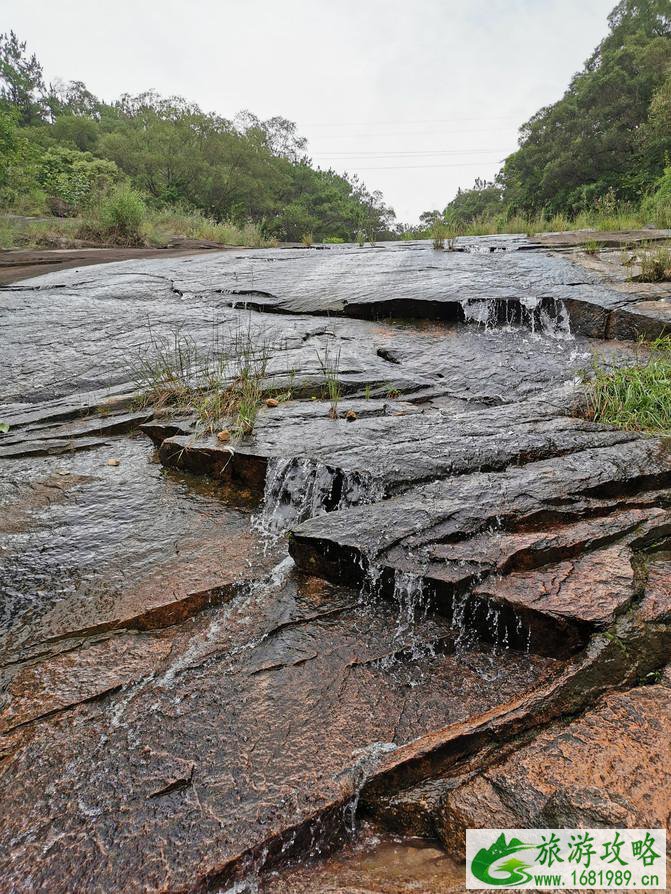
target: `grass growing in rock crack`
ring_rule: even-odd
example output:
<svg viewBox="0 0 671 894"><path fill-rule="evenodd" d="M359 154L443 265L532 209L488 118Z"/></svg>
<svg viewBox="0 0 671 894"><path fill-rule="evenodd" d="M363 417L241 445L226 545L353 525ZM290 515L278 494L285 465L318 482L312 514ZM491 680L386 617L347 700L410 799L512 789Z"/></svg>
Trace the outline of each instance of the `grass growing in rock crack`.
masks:
<svg viewBox="0 0 671 894"><path fill-rule="evenodd" d="M631 366L608 370L597 364L593 368L592 377L585 382L586 400L585 414L590 420L626 430L666 434L671 433L671 336L666 336L646 345L641 344L641 358Z"/></svg>
<svg viewBox="0 0 671 894"><path fill-rule="evenodd" d="M253 431L259 406L264 394L264 382L272 346L248 327L224 327L214 324L209 342L204 346L197 344L192 337L177 328L168 336L158 335L150 327L147 347L132 366L134 380L141 395L138 401L142 406L152 406L157 409L172 407L178 413L194 413L199 426L206 431L213 432L220 428L223 420L230 420L233 436L241 437Z"/></svg>
<svg viewBox="0 0 671 894"><path fill-rule="evenodd" d="M654 249L643 250L640 260L640 273L635 279L640 282L649 282L654 283L671 281L671 249L666 246L661 246Z"/></svg>
<svg viewBox="0 0 671 894"><path fill-rule="evenodd" d="M338 414L338 407L342 394L341 384L339 379L340 367L340 360L341 352L339 347L334 353L327 343L322 352L317 351L318 362L325 379L326 389L327 395L330 402L329 417L337 420Z"/></svg>

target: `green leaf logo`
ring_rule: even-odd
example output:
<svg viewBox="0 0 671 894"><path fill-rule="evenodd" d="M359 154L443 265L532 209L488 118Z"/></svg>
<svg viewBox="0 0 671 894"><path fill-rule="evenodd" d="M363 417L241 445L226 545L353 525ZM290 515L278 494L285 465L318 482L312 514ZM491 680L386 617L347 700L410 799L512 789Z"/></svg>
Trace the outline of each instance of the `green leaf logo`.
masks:
<svg viewBox="0 0 671 894"><path fill-rule="evenodd" d="M471 870L474 876L480 881L497 886L519 886L531 880L531 876L526 870L531 866L513 855L519 851L533 848L533 845L526 844L513 837L508 843L503 832L496 841L487 849L481 848L472 861Z"/></svg>

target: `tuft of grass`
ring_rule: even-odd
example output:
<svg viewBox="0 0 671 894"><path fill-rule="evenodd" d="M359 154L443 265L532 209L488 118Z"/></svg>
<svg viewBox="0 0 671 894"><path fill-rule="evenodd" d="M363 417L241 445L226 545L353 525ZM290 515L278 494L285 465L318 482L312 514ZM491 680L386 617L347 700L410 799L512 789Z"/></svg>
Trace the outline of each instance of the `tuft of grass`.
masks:
<svg viewBox="0 0 671 894"><path fill-rule="evenodd" d="M671 281L671 249L665 246L661 246L652 250L648 249L643 252L640 259L640 273L636 278L637 281L655 283Z"/></svg>
<svg viewBox="0 0 671 894"><path fill-rule="evenodd" d="M587 240L582 247L584 252L589 255L595 255L599 252L600 248L600 243L596 240Z"/></svg>
<svg viewBox="0 0 671 894"><path fill-rule="evenodd" d="M218 430L224 420L232 420L231 428L236 436L241 437L253 432L259 407L264 395L264 385L267 366L273 348L248 327L230 330L214 325L210 342L203 347L177 329L169 336L158 336L149 328L148 345L131 367L136 386L140 392L139 403L143 406L152 406L158 409L169 406L174 408L176 413L194 413L200 426L209 433Z"/></svg>
<svg viewBox="0 0 671 894"><path fill-rule="evenodd" d="M240 224L229 221L216 221L198 212L177 208L158 210L145 209L141 216L138 205L132 210L133 200L126 199L128 190L121 189L92 209L86 218L69 218L49 217L32 220L15 214L0 215L0 249L76 248L84 244L99 246L166 246L177 236L225 245L259 248L276 246L278 241L266 237L260 225L250 221Z"/></svg>
<svg viewBox="0 0 671 894"><path fill-rule="evenodd" d="M366 241L366 235L364 230L358 229L356 239L359 247L364 248Z"/></svg>
<svg viewBox="0 0 671 894"><path fill-rule="evenodd" d="M341 384L339 380L341 351L339 346L336 352L333 353L327 342L322 352L317 351L317 356L320 367L325 379L326 389L327 395L330 402L329 417L333 419L338 419L338 407L342 394Z"/></svg>
<svg viewBox="0 0 671 894"><path fill-rule="evenodd" d="M302 244L306 247L312 247L314 243L313 234L308 232L303 234L301 238Z"/></svg>
<svg viewBox="0 0 671 894"><path fill-rule="evenodd" d="M445 248L445 240L447 237L447 226L442 220L436 219L431 226L430 230L430 234L432 241L433 248L439 250Z"/></svg>
<svg viewBox="0 0 671 894"><path fill-rule="evenodd" d="M667 434L671 433L671 335L641 346L642 358L631 366L609 370L598 364L594 365L591 377L585 376L586 407L585 414L591 420L625 430Z"/></svg>
<svg viewBox="0 0 671 894"><path fill-rule="evenodd" d="M78 221L73 219L59 218L32 220L13 217L0 218L0 249L4 250L17 249L62 249L81 244L77 237Z"/></svg>

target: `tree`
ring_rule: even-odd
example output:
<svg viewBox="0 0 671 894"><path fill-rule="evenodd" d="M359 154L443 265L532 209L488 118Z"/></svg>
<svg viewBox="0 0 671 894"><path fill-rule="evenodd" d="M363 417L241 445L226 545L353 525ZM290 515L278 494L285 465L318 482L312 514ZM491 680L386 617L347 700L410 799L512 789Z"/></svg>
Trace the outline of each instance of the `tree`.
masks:
<svg viewBox="0 0 671 894"><path fill-rule="evenodd" d="M0 34L0 97L6 105L13 107L18 113L18 120L21 125L28 125L42 121L44 110L44 85L42 68L35 55L26 55L26 42L21 42L12 30L8 34Z"/></svg>
<svg viewBox="0 0 671 894"><path fill-rule="evenodd" d="M444 218L459 224L465 224L473 222L479 219L493 217L501 213L503 209L503 190L496 183L477 178L472 188L463 190L459 189L457 195L447 206L444 211Z"/></svg>
<svg viewBox="0 0 671 894"><path fill-rule="evenodd" d="M641 135L649 116L653 99L668 77L671 64L671 29L668 0L622 0L609 16L610 32L571 83L563 98L556 103L540 110L520 129L520 149L507 158L502 172L505 202L514 210L529 212L575 212L583 210L611 191L621 200L636 200L661 174L664 161L641 142Z"/></svg>
<svg viewBox="0 0 671 894"><path fill-rule="evenodd" d="M0 123L0 144L16 142L31 149L23 164L12 163L3 196L5 204L18 194L18 176L23 177L23 191L35 196L35 204L43 203L45 194L54 213L77 214L124 176L150 207L196 209L216 220L230 220L241 225L249 219L280 238L299 239L309 231L317 238L332 236L351 240L360 229L373 239L388 235L395 215L379 192L369 192L358 178L315 169L305 153L306 142L292 121L277 115L264 121L246 110L232 120L207 112L180 96L164 97L152 90L135 95L125 94L111 104L99 101L81 81L55 82L45 92L41 68L36 58L26 56L26 47L13 32L0 38L1 79L0 107L12 111L9 119ZM10 149L0 149L9 158Z"/></svg>

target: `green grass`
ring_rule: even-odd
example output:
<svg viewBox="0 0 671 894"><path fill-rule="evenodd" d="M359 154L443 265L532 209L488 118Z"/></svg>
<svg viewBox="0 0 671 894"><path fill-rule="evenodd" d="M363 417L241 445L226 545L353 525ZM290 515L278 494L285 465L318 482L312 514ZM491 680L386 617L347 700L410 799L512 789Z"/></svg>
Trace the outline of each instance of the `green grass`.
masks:
<svg viewBox="0 0 671 894"><path fill-rule="evenodd" d="M342 394L342 390L339 377L340 371L340 348L333 353L327 342L322 352L317 351L317 356L320 367L325 379L326 390L328 398L330 402L329 417L333 419L338 419L338 407Z"/></svg>
<svg viewBox="0 0 671 894"><path fill-rule="evenodd" d="M200 346L189 336L176 329L168 336L158 336L149 327L146 347L130 365L130 370L139 393L137 404L157 408L172 407L177 414L193 412L200 427L207 432L216 432L225 421L238 439L253 431L259 406L264 395L264 381L272 347L249 328L214 326L209 344Z"/></svg>
<svg viewBox="0 0 671 894"><path fill-rule="evenodd" d="M508 233L513 234L525 234L531 237L539 233L560 232L579 230L618 231L640 228L651 223L657 226L664 227L669 225L668 215L647 213L635 207L623 206L622 208L606 212L597 210L581 213L572 217L562 214L550 216L540 215L532 218L520 214L509 216L503 214L493 217L484 217L468 223L453 222L449 224L439 221L426 230L417 230L408 234L407 238L431 238L434 242L434 247L442 247L440 240L450 238L446 230L452 230L452 239L461 236L476 236Z"/></svg>
<svg viewBox="0 0 671 894"><path fill-rule="evenodd" d="M59 218L31 221L5 217L0 219L0 249L4 250L19 249L43 249L66 248L73 244L77 244L77 232L80 222L72 219Z"/></svg>
<svg viewBox="0 0 671 894"><path fill-rule="evenodd" d="M155 246L162 246L169 242L172 237L177 236L213 242L223 245L229 245L259 248L272 246L277 244L275 240L266 237L257 223L249 222L239 225L229 221L217 221L198 212L176 208L149 212L145 225L146 242Z"/></svg>
<svg viewBox="0 0 671 894"><path fill-rule="evenodd" d="M430 226L429 234L432 240L433 247L436 249L446 249L451 252L455 249L456 241L461 232L457 227L439 219Z"/></svg>
<svg viewBox="0 0 671 894"><path fill-rule="evenodd" d="M629 431L641 431L662 434L671 434L671 336L666 336L646 345L641 345L641 358L634 365L609 370L596 363L590 376L585 376L586 407L585 414L591 420Z"/></svg>

